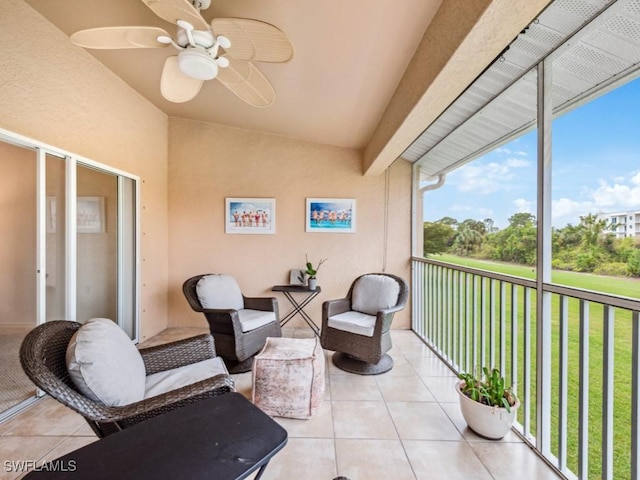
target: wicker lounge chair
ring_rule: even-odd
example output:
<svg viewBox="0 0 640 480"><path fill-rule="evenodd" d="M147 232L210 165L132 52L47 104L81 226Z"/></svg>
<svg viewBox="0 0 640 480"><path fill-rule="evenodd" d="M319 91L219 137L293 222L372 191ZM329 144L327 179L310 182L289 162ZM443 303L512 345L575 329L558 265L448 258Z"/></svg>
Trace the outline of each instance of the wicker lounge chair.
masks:
<svg viewBox="0 0 640 480"><path fill-rule="evenodd" d="M234 278L227 275L207 274L192 277L183 283L183 292L192 309L203 313L209 325L211 333L215 340L217 352L224 360L231 374L251 371L254 356L264 347L267 337L281 337L281 331L277 299L272 297L244 297ZM204 307L200 301L205 293L210 295L209 304ZM208 280L212 281L208 285L209 290L203 293L206 286L202 283Z"/></svg>
<svg viewBox="0 0 640 480"><path fill-rule="evenodd" d="M408 285L402 278L389 274L375 273L360 276L352 283L346 298L323 302L322 315L321 343L324 349L336 351L331 359L338 368L353 373L368 375L384 373L393 367L393 359L386 353L392 347L390 329L395 312L402 310L407 302L408 292Z"/></svg>
<svg viewBox="0 0 640 480"><path fill-rule="evenodd" d="M123 406L106 406L81 394L72 381L66 365L66 353L70 340L81 324L75 322L58 320L48 322L37 327L25 337L20 350L20 358L23 369L36 386L60 402L83 416L97 435L101 438L152 417L202 399L234 391L234 383L231 377L223 374L179 388L175 390ZM140 350L147 375L165 371L216 357L212 336L206 334L179 341Z"/></svg>

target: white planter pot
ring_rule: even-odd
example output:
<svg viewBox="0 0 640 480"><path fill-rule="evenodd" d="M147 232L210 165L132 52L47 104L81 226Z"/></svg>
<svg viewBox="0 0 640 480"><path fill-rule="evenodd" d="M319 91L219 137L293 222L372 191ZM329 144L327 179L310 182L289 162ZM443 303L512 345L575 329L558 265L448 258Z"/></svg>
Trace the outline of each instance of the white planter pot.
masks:
<svg viewBox="0 0 640 480"><path fill-rule="evenodd" d="M311 290L315 290L317 286L317 279L315 278L309 278L308 281L308 288Z"/></svg>
<svg viewBox="0 0 640 480"><path fill-rule="evenodd" d="M516 415L516 411L520 404L518 399L515 405L511 407L510 414L504 407L488 406L475 401L466 396L460 389L464 382L460 382L455 386L460 398L460 405L462 414L467 424L473 431L482 436L491 439L500 439L506 435L510 430Z"/></svg>

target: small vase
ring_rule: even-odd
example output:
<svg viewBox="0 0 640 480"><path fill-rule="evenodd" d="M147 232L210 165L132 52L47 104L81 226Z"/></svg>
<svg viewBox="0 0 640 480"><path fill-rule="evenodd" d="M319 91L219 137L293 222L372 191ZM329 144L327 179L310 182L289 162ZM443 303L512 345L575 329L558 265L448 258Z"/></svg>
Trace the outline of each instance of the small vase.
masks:
<svg viewBox="0 0 640 480"><path fill-rule="evenodd" d="M315 290L317 287L317 279L315 278L309 278L308 281L308 286L309 290Z"/></svg>

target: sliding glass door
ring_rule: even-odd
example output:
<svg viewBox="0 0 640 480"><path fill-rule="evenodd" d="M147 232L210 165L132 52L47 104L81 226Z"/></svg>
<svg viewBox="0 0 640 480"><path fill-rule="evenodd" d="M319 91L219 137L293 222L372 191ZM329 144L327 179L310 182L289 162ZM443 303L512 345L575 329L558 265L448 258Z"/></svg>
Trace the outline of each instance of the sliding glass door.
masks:
<svg viewBox="0 0 640 480"><path fill-rule="evenodd" d="M77 165L76 190L76 310L75 315L76 321L83 323L88 319L97 317L108 318L118 323L133 339L137 339L136 316L137 303L136 234L136 184L135 180L116 173L85 165Z"/></svg>
<svg viewBox="0 0 640 480"><path fill-rule="evenodd" d="M34 298L37 287L37 260L36 237L37 228L36 209L36 151L31 148L0 142L0 169L3 173L0 177L0 263L2 267L0 277L0 411L8 411L35 394L35 388L21 369L18 354L20 345L25 335L37 324L37 305Z"/></svg>
<svg viewBox="0 0 640 480"><path fill-rule="evenodd" d="M76 234L76 243L77 253L76 260L77 282L76 307L76 320L82 323L91 318L98 317L107 318L117 321L117 264L118 242L117 227L118 223L117 212L118 188L117 176L100 170L79 165L77 169L77 186L76 209L77 213Z"/></svg>
<svg viewBox="0 0 640 480"><path fill-rule="evenodd" d="M19 347L25 335L38 324L61 319L83 322L95 317L109 318L115 322L135 341L138 337L138 295L139 289L138 238L138 179L123 172L20 138L0 132L0 226L0 264L2 268L0 279L0 419L14 411L18 405L34 397L35 388L23 373L19 360Z"/></svg>
<svg viewBox="0 0 640 480"><path fill-rule="evenodd" d="M68 261L66 253L67 233L67 222L66 217L67 205L66 182L66 158L45 154L45 179L46 189L44 211L44 241L45 263L44 280L45 290L44 301L45 321L68 318L66 309L67 301L67 275Z"/></svg>

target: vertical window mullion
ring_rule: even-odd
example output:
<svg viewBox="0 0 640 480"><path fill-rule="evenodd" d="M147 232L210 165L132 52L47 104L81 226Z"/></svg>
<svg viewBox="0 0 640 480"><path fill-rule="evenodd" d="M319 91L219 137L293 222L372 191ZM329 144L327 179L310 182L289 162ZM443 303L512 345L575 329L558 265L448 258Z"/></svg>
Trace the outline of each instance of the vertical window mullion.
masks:
<svg viewBox="0 0 640 480"><path fill-rule="evenodd" d="M551 442L551 293L545 291L544 285L551 282L551 194L552 132L551 128L552 118L552 65L549 59L538 64L537 93L538 104L537 113L537 123L538 127L537 138L537 232L536 315L536 416L536 442L538 450L546 457L550 455Z"/></svg>

